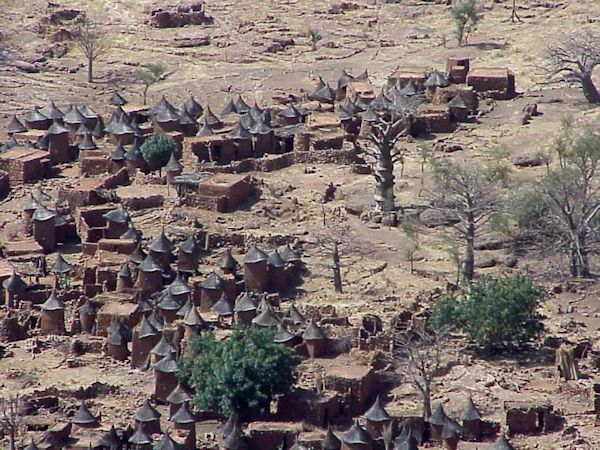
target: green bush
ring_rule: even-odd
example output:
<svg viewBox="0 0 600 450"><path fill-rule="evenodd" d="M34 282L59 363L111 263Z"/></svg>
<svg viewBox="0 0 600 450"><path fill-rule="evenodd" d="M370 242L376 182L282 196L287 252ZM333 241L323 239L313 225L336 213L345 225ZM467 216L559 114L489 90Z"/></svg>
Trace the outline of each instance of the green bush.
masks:
<svg viewBox="0 0 600 450"><path fill-rule="evenodd" d="M140 151L145 161L150 164L154 164L160 168L164 167L167 163L172 153L177 150L177 143L169 136L161 134L155 134L148 138L144 142L140 147Z"/></svg>
<svg viewBox="0 0 600 450"><path fill-rule="evenodd" d="M273 342L274 330L249 327L247 328L236 328L226 340L217 340L213 333L205 332L194 338L191 343L193 356L181 358L179 376L195 389L194 403L202 410L216 411L226 416L233 411L243 414L252 411L268 411L271 401L276 394L283 394L290 391L296 379L296 367L301 359L289 348Z"/></svg>
<svg viewBox="0 0 600 450"><path fill-rule="evenodd" d="M450 12L456 28L455 33L459 45L468 44L468 35L476 29L477 25L481 19L475 0L462 0L451 7Z"/></svg>
<svg viewBox="0 0 600 450"><path fill-rule="evenodd" d="M447 297L436 304L431 319L431 325L438 328L443 327L449 327L463 330L472 340L487 350L496 350L512 347L518 347L535 337L542 329L538 308L545 295L543 290L535 285L525 276L520 274L511 277L507 276L496 277L492 276L483 276L463 290L458 297L454 296Z"/></svg>

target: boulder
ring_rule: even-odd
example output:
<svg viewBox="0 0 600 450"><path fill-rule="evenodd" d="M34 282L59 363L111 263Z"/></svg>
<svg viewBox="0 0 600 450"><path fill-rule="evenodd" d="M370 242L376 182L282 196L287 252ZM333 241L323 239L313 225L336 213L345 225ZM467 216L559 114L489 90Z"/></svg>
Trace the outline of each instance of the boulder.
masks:
<svg viewBox="0 0 600 450"><path fill-rule="evenodd" d="M537 154L519 154L512 156L511 160L514 165L518 167L534 167L542 165L543 159L541 155Z"/></svg>
<svg viewBox="0 0 600 450"><path fill-rule="evenodd" d="M187 25L199 25L210 24L213 22L213 18L205 14L203 2L194 1L187 4L169 5L163 8L154 9L150 13L150 25L157 28L170 28L181 27Z"/></svg>
<svg viewBox="0 0 600 450"><path fill-rule="evenodd" d="M455 224L459 222L459 219L455 215L448 212L432 209L427 209L421 213L419 217L421 222L428 228L434 228L442 226L447 226Z"/></svg>

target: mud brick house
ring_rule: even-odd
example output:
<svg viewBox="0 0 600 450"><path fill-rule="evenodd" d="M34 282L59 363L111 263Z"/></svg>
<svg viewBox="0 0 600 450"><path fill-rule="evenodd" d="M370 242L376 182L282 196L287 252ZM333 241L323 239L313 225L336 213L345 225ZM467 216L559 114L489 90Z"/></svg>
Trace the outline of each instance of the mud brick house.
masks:
<svg viewBox="0 0 600 450"><path fill-rule="evenodd" d="M254 189L250 182L250 178L246 175L224 173L220 173L200 181L196 185L196 192L190 192L189 188L178 189L183 204L196 207L223 212L231 211L240 204L247 200L252 194ZM177 184L182 177L174 177L174 183Z"/></svg>
<svg viewBox="0 0 600 450"><path fill-rule="evenodd" d="M509 435L520 434L535 434L541 432L547 433L557 429L560 422L560 418L554 410L553 406L548 403L522 402L516 402L508 401L504 403L504 408L506 412L506 422Z"/></svg>
<svg viewBox="0 0 600 450"><path fill-rule="evenodd" d="M0 169L8 173L10 187L14 187L22 184L36 181L50 175L50 160L47 152L28 147L14 147L0 155Z"/></svg>
<svg viewBox="0 0 600 450"><path fill-rule="evenodd" d="M513 98L515 94L515 76L508 68L475 68L470 70L467 76L467 84L472 87L476 92L481 93L498 100L507 100Z"/></svg>
<svg viewBox="0 0 600 450"><path fill-rule="evenodd" d="M419 106L415 122L412 131L417 134L422 133L449 133L454 129L450 119L450 114L447 105L424 104Z"/></svg>
<svg viewBox="0 0 600 450"><path fill-rule="evenodd" d="M323 427L327 426L330 420L340 415L340 398L337 393L332 390L328 390L321 393L306 389L297 389L282 396L278 403L278 415L282 420L293 421L306 421L316 426Z"/></svg>
<svg viewBox="0 0 600 450"><path fill-rule="evenodd" d="M426 66L414 66L409 65L405 66L398 66L394 71L389 77L389 80L394 82L399 81L402 87L411 79L419 88L423 87L427 78L427 74L431 72L431 68Z"/></svg>
<svg viewBox="0 0 600 450"><path fill-rule="evenodd" d="M450 57L447 59L446 70L452 83L461 84L466 82L466 78L470 68L470 62L469 58L461 57Z"/></svg>
<svg viewBox="0 0 600 450"><path fill-rule="evenodd" d="M375 379L373 369L368 366L356 366L338 365L327 367L325 375L325 384L328 389L336 391L341 395L340 408L343 413L355 416L364 413L372 400L370 397L375 387Z"/></svg>

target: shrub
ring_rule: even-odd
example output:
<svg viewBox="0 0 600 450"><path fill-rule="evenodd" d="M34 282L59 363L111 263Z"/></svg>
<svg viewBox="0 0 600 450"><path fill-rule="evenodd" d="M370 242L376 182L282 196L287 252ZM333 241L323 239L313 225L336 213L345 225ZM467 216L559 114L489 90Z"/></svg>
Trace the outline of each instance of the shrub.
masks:
<svg viewBox="0 0 600 450"><path fill-rule="evenodd" d="M459 45L467 44L469 34L476 29L478 23L481 19L475 0L461 0L450 8L451 16L456 26L455 33Z"/></svg>
<svg viewBox="0 0 600 450"><path fill-rule="evenodd" d="M463 290L459 296L451 296L438 302L431 318L431 324L435 327L448 327L462 329L475 342L488 350L520 346L534 337L541 331L542 327L539 314L537 310L544 297L544 292L541 288L536 286L525 276L519 274L511 277L507 276L496 277L492 276L483 276Z"/></svg>
<svg viewBox="0 0 600 450"><path fill-rule="evenodd" d="M177 143L169 136L161 134L156 134L146 139L140 148L144 160L150 164L154 164L160 168L164 167L167 163L171 155L177 148Z"/></svg>
<svg viewBox="0 0 600 450"><path fill-rule="evenodd" d="M188 382L195 390L194 402L200 409L218 412L225 415L235 411L242 414L252 411L268 411L271 400L277 394L283 394L290 391L296 379L296 367L301 359L289 348L273 342L274 331L269 329L250 328L236 328L228 338L219 342L212 333L205 332L194 338L191 343L193 356L182 358L180 365L180 377Z"/></svg>

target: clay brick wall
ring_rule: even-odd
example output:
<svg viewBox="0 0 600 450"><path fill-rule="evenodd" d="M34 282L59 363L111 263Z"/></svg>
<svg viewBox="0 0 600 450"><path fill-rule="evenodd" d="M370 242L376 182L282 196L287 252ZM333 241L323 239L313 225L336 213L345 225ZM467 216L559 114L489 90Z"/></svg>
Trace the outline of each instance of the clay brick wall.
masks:
<svg viewBox="0 0 600 450"><path fill-rule="evenodd" d="M208 196L196 193L187 193L181 200L182 205L220 212L226 212L227 208L227 197L223 196L219 197Z"/></svg>
<svg viewBox="0 0 600 450"><path fill-rule="evenodd" d="M102 174L110 171L111 161L104 156L99 156L87 155L79 158L79 165L80 171L82 175L93 176Z"/></svg>
<svg viewBox="0 0 600 450"><path fill-rule="evenodd" d="M122 203L123 207L127 210L138 210L152 208L161 207L164 202L164 196L156 194L158 195L154 195L143 197L128 198L122 199Z"/></svg>
<svg viewBox="0 0 600 450"><path fill-rule="evenodd" d="M2 171L0 169L0 196L7 194L10 189L10 180L8 172Z"/></svg>

